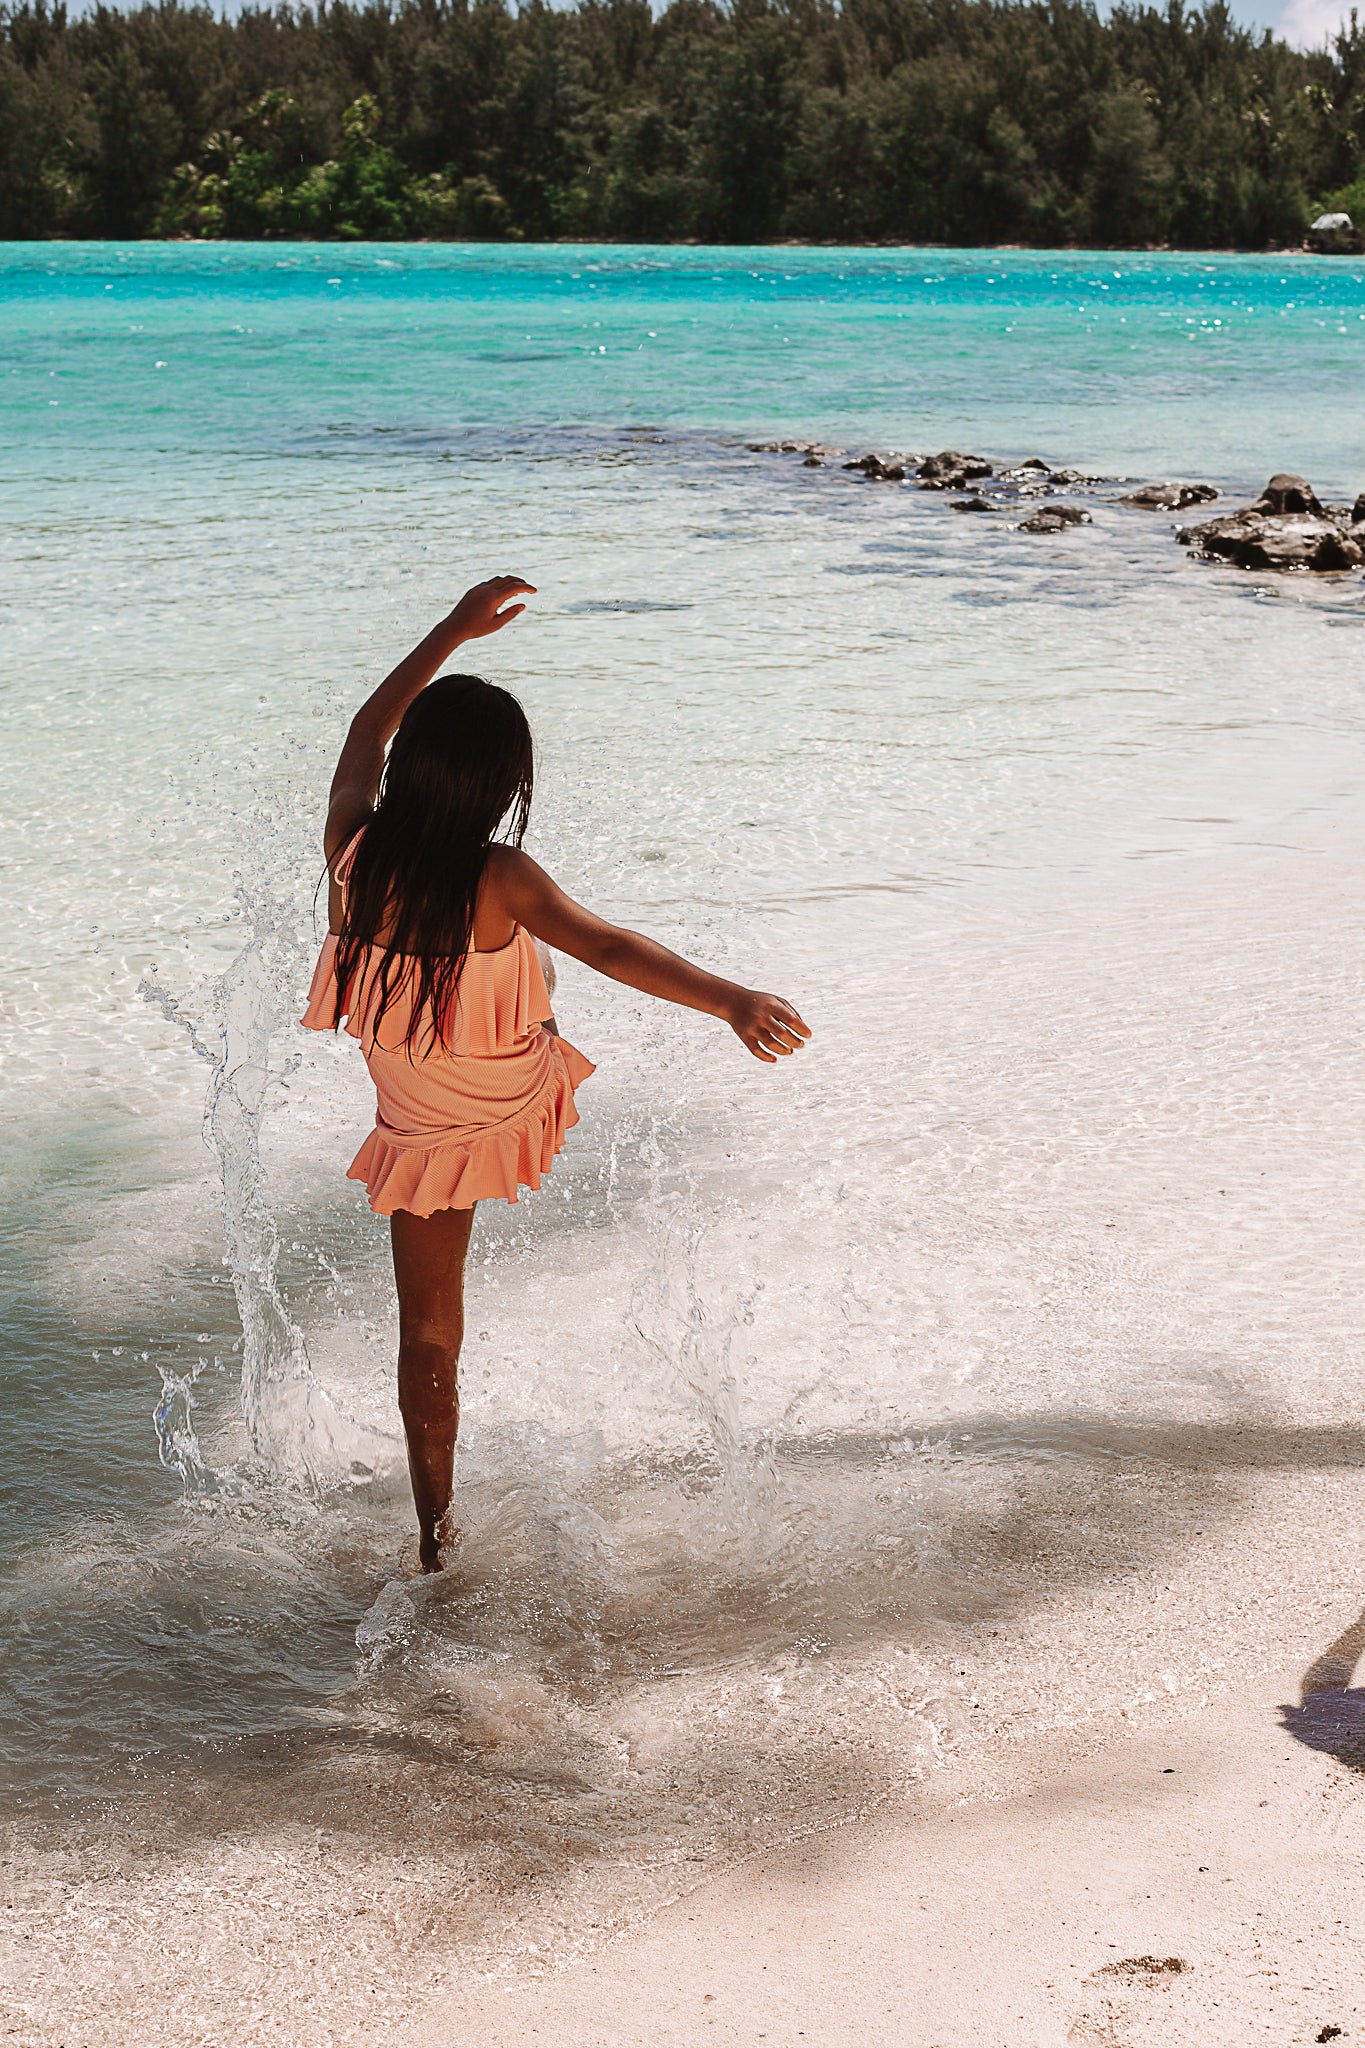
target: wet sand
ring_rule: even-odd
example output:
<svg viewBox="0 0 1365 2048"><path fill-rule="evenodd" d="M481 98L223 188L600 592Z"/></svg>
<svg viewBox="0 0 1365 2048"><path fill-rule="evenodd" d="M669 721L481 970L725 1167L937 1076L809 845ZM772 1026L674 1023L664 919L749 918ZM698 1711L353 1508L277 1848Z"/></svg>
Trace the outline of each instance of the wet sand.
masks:
<svg viewBox="0 0 1365 2048"><path fill-rule="evenodd" d="M171 2048L472 2043L480 2048L744 2042L1136 2048L1201 2040L1308 2042L1332 2025L1349 2041L1365 2026L1365 1691L1348 1689L1365 1641L1365 1445L1354 1432L1266 1427L1184 1437L1180 1501L1199 1523L1142 1570L1109 1557L1059 1591L1052 1557L1038 1596L982 1612L968 1689L953 1693L950 1663L911 1725L927 1759L917 1779L892 1788L879 1755L852 1756L857 1730L826 1730L799 1766L811 1789L862 1779L864 1815L741 1858L664 1855L645 1827L589 1834L583 1817L600 1794L560 1773L509 1727L465 1731L541 1816L473 1835L460 1809L461 1755L420 1726L376 1726L368 1748L328 1741L242 1750L234 1776L202 1779L186 1762L149 1773L135 1819L74 1813L10 1830L0 1959L5 2037L41 2048ZM1158 1455L1131 1456L1117 1482L1135 1524L1172 1516L1180 1445L1168 1436ZM1075 1499L1069 1511L1093 1543L1097 1505Z"/></svg>
<svg viewBox="0 0 1365 2048"><path fill-rule="evenodd" d="M892 2042L911 2048L1165 2048L1165 2044L1270 2041L1358 2040L1365 2026L1365 1776L1285 1735L1276 1707L1296 1694L1298 1673L1262 1676L1195 1712L1158 1714L1135 1731L1025 1747L1008 1794L969 1768L970 1786L947 1774L893 1824L847 1832L757 1862L691 1896L600 1956L542 1984L465 1989L410 2040L425 2045L456 2039L487 2048L537 2041L558 2048L694 2048L694 2044L809 2043L811 2048L856 2048ZM1353 1701L1357 1741L1365 1751L1365 1693Z"/></svg>

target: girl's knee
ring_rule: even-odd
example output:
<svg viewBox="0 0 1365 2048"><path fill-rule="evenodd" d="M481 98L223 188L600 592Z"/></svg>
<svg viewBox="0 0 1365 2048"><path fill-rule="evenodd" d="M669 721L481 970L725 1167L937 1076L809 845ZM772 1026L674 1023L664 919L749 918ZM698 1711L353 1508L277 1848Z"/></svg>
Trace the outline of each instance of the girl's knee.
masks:
<svg viewBox="0 0 1365 2048"><path fill-rule="evenodd" d="M463 1336L463 1317L449 1317L415 1316L400 1319L400 1355L435 1353L458 1358Z"/></svg>

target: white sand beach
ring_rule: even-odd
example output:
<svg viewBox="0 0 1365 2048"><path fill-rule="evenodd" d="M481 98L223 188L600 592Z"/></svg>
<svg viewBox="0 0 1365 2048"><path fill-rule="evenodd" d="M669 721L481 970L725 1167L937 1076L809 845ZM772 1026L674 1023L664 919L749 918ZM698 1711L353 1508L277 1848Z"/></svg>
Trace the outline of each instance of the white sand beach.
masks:
<svg viewBox="0 0 1365 2048"><path fill-rule="evenodd" d="M1278 1727L1277 1703L1294 1692L1297 1673L1245 1682L1190 1712L1155 1712L1134 1728L1024 1744L995 1784L940 1780L914 1811L771 1856L693 1894L596 1957L546 1981L464 1989L410 2038L424 2048L455 2038L485 2048L533 2042L561 2048L695 2048L697 2044L811 2043L811 2048L978 2048L1168 2048L1208 2041L1292 2043L1360 2038L1365 2025L1365 1778L1294 1742ZM1357 1742L1365 1742L1365 1695L1356 1695Z"/></svg>
<svg viewBox="0 0 1365 2048"><path fill-rule="evenodd" d="M1166 1465L1206 1518L1188 1549L1155 1573L1123 1574L984 1629L971 1695L925 1707L940 1753L910 1790L857 1819L715 1869L674 1861L645 1890L630 1847L589 1869L526 1854L516 1874L488 1859L481 1900L441 1819L447 1761L417 1740L379 1745L363 1772L343 1757L294 1772L271 1766L278 1814L265 1826L248 1759L238 1796L225 1789L216 1811L173 1817L173 1792L151 1790L139 1825L84 1864L54 1837L10 1876L3 1978L12 1987L6 2037L51 2048L256 2048L268 2043L500 2048L692 2048L695 2043L903 2044L903 2048L1165 2048L1209 2039L1307 2043L1334 2025L1349 2042L1365 2027L1365 1689L1346 1689L1365 1642L1365 1444L1245 1430L1238 1445L1187 1444L1184 1469ZM1131 1509L1153 1513L1160 1496L1133 1470ZM547 1827L563 1795L546 1775L537 1789ZM1196 1646L1204 1676L1168 1667ZM508 1767L529 1768L505 1729ZM838 1759L811 1754L812 1783ZM1038 1695L1055 1673L1055 1716Z"/></svg>

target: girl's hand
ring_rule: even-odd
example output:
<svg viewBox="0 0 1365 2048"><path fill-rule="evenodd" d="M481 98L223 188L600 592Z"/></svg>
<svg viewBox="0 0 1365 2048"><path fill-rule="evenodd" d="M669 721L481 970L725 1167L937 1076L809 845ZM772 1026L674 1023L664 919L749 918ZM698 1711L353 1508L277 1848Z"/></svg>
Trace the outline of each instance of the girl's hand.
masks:
<svg viewBox="0 0 1365 2048"><path fill-rule="evenodd" d="M797 1051L812 1034L792 1006L774 995L739 989L734 1003L725 1015L732 1028L756 1058L774 1064L777 1058Z"/></svg>
<svg viewBox="0 0 1365 2048"><path fill-rule="evenodd" d="M450 615L448 623L461 642L491 635L522 614L527 607L519 603L500 609L518 594L536 595L535 587L518 577L509 575L492 578L471 588L461 599Z"/></svg>

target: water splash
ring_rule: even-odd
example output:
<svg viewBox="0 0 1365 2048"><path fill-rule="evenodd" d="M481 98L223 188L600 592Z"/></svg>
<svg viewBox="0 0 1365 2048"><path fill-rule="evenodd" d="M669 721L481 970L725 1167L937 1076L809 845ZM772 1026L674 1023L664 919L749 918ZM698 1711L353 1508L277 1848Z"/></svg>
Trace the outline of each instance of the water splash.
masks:
<svg viewBox="0 0 1365 2048"><path fill-rule="evenodd" d="M711 1225L693 1192L656 1197L651 1204L652 1261L634 1296L630 1318L638 1335L680 1390L704 1432L719 1470L713 1501L721 1523L733 1534L757 1538L779 1481L769 1441L744 1427L733 1350L736 1337L753 1322L753 1306L763 1282L755 1280L726 1303L708 1304L701 1277L702 1250Z"/></svg>
<svg viewBox="0 0 1365 2048"><path fill-rule="evenodd" d="M193 1389L207 1363L202 1357L190 1372L182 1376L163 1366L158 1366L163 1390L153 1412L160 1464L180 1475L187 1500L212 1489L214 1476L205 1464L193 1419L194 1406Z"/></svg>
<svg viewBox="0 0 1365 2048"><path fill-rule="evenodd" d="M391 1462L396 1439L357 1424L341 1412L313 1373L303 1332L291 1315L278 1280L280 1238L266 1195L259 1137L271 1088L297 1066L297 1058L271 1068L271 1040L294 1020L304 965L295 907L268 888L239 881L234 895L246 940L226 972L208 987L206 1019L193 1019L152 970L139 985L142 996L181 1030L211 1069L202 1130L220 1176L228 1266L242 1329L241 1407L253 1460L264 1476L319 1492L373 1479L377 1468ZM162 1459L179 1470L191 1491L204 1469L190 1420L189 1389L198 1372L181 1381L169 1375L157 1413Z"/></svg>
<svg viewBox="0 0 1365 2048"><path fill-rule="evenodd" d="M391 1655L401 1650L410 1642L417 1624L417 1612L413 1588L396 1579L385 1582L374 1602L361 1618L356 1628L355 1639L362 1673L371 1674Z"/></svg>

